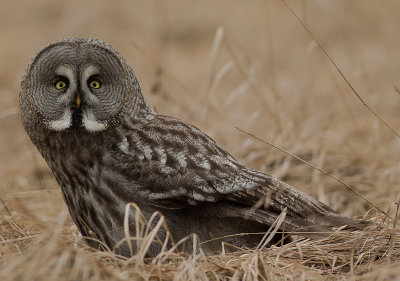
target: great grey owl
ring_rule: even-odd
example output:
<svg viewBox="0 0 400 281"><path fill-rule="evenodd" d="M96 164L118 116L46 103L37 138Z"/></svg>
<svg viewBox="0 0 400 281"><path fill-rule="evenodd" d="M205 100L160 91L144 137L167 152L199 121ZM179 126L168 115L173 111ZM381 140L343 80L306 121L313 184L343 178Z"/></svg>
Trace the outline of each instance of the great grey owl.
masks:
<svg viewBox="0 0 400 281"><path fill-rule="evenodd" d="M208 253L219 251L222 241L241 247L252 247L258 244L262 236L242 234L266 232L282 211L286 208L285 231L294 231L321 226L340 226L346 224L357 224L357 221L336 214L326 205L275 178L242 165L199 129L178 119L157 114L144 101L138 82L132 70L123 57L109 44L95 39L67 38L50 44L39 51L28 66L21 84L20 103L23 124L27 133L51 169L61 188L63 196L72 217L80 232L91 246L100 248L104 245L121 255L128 256L132 254L127 243L117 243L124 238L123 224L126 203L133 202L138 206L147 220L156 210L162 214L175 241L194 233L203 241L213 240L201 246ZM148 255L155 255L160 247L156 242L149 249ZM167 232L160 230L159 236L162 241ZM131 233L135 232L135 223L131 223Z"/></svg>

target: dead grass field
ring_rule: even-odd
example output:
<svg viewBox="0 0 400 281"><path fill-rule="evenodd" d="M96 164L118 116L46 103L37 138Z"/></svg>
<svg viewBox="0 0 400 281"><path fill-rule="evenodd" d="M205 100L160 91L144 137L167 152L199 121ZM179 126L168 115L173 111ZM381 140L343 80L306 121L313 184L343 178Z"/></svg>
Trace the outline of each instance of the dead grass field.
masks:
<svg viewBox="0 0 400 281"><path fill-rule="evenodd" d="M130 0L110 1L22 1L0 0L0 280L398 280L400 273L400 236L396 211L400 190L400 138L383 124L362 104L304 28L280 0L248 1L231 0L211 1L134 1ZM150 262L139 255L123 261L108 253L96 252L84 246L68 214L58 186L44 162L24 132L19 118L18 97L20 79L29 60L40 47L51 41L68 36L95 37L111 43L123 54L133 68L140 82L146 99L160 113L177 117L195 124L219 142L241 162L273 175L318 198L339 212L351 216L363 216L369 211L372 221L383 224L360 233L338 233L327 239L317 242L302 240L284 246L206 257L200 253L190 256L167 251ZM301 1L287 0L294 11L301 18L367 104L395 130L400 132L400 94L394 88L400 88L400 5L398 1L343 0ZM239 131L236 126L289 151L338 177L392 217L387 218L344 186L300 161Z"/></svg>

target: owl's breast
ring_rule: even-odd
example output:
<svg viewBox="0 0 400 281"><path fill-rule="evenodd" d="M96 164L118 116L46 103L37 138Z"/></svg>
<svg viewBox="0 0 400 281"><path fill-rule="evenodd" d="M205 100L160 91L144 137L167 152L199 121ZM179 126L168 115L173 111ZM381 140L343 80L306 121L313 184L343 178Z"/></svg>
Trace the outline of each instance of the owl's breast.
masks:
<svg viewBox="0 0 400 281"><path fill-rule="evenodd" d="M96 136L91 139L86 136L73 135L65 136L60 134L51 136L47 142L53 146L50 152L44 156L54 175L61 188L62 194L71 215L76 225L84 236L93 237L104 241L109 245L113 245L122 238L122 230L125 205L131 200L124 191L126 188L126 182L123 178L104 163L104 156L112 146L112 137Z"/></svg>
<svg viewBox="0 0 400 281"><path fill-rule="evenodd" d="M93 205L100 204L109 204L114 201L114 196L106 191L110 189L118 189L117 182L108 180L107 175L111 173L104 164L104 156L113 145L115 137L111 134L82 134L78 131L70 131L72 132L49 134L46 139L46 144L41 152L48 164L62 189L64 197L68 205L74 208L87 209L87 204L82 202L89 202Z"/></svg>

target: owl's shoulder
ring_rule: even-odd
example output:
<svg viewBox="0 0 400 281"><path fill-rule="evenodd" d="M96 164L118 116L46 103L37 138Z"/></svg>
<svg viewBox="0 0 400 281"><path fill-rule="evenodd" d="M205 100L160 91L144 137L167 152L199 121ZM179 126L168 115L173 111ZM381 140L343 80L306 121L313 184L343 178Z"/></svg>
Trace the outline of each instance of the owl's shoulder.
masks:
<svg viewBox="0 0 400 281"><path fill-rule="evenodd" d="M226 192L226 188L233 186L242 168L230 154L220 147L217 143L196 127L178 119L166 116L159 115L146 123L134 128L124 130L120 141L112 152L108 154L104 162L115 170L118 166L118 171L127 179L136 185L145 187L146 198L154 200L187 196L190 200L215 201L214 190Z"/></svg>
<svg viewBox="0 0 400 281"><path fill-rule="evenodd" d="M171 157L175 156L179 158L179 155L189 156L190 155L202 158L219 158L231 161L236 162L234 158L210 137L198 128L180 119L162 115L157 115L141 126L131 129L126 130L119 146L123 151L127 152L131 150L139 150L148 154L150 150L163 151L167 154L171 154Z"/></svg>
<svg viewBox="0 0 400 281"><path fill-rule="evenodd" d="M122 130L120 141L116 144L112 153L108 153L106 162L111 163L116 166L124 166L127 173L132 174L132 178L156 178L163 181L165 185L167 181L178 182L183 185L196 179L200 182L222 177L226 177L226 174L236 173L241 167L232 156L217 144L217 143L196 127L178 119L166 116L159 115L140 127ZM148 173L148 177L143 176Z"/></svg>

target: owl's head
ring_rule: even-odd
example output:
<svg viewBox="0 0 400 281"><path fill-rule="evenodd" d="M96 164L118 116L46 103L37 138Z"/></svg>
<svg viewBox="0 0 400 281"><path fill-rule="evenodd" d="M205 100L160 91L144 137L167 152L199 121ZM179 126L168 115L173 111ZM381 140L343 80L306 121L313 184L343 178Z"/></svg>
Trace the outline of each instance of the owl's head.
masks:
<svg viewBox="0 0 400 281"><path fill-rule="evenodd" d="M137 112L150 112L151 110L144 102L139 85L131 69L124 59L112 46L99 40L75 38L67 38L50 44L39 51L28 66L21 84L20 98L22 117L25 128L39 127L51 131L62 131L75 128L89 132L103 131L116 125L125 117L130 116L134 117Z"/></svg>

